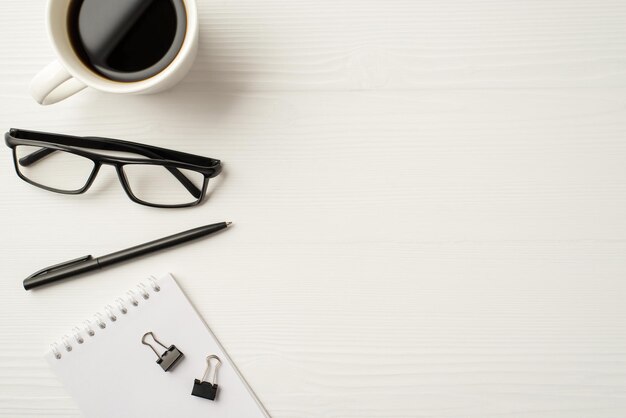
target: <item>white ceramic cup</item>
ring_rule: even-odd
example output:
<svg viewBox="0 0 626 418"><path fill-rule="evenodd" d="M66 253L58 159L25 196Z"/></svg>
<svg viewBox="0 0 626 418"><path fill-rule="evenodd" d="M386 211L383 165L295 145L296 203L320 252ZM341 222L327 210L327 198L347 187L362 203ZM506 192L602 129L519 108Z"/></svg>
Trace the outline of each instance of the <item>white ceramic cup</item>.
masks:
<svg viewBox="0 0 626 418"><path fill-rule="evenodd" d="M68 8L72 0L48 0L46 14L47 32L57 56L57 60L48 65L35 76L30 85L30 93L37 102L43 105L53 104L71 96L87 87L91 87L103 92L123 94L149 94L165 90L173 86L183 79L190 69L197 54L199 31L197 7L195 0L184 0L187 20L185 37L182 46L174 60L164 69L157 74L144 80L133 82L121 82L108 79L96 73L84 65L71 46L67 24Z"/></svg>

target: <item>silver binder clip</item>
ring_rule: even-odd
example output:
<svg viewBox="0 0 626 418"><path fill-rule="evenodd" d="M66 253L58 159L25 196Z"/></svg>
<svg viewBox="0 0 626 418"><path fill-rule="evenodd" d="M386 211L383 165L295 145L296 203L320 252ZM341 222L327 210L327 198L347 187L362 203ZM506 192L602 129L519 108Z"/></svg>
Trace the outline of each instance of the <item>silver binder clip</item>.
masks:
<svg viewBox="0 0 626 418"><path fill-rule="evenodd" d="M203 376L202 380L194 379L194 384L191 395L200 397L214 401L217 394L218 386L216 383L218 370L221 364L221 360L215 355L209 355L206 359L207 363L207 367ZM210 382L207 381L211 368L211 361L213 358L217 361L213 369L213 376Z"/></svg>
<svg viewBox="0 0 626 418"><path fill-rule="evenodd" d="M159 359L155 362L160 365L163 370L167 372L177 364L183 357L183 353L174 345L167 347L159 341L156 338L152 332L148 332L144 334L141 340L142 344L149 346L154 352ZM166 350L161 356L153 345L145 341L145 340L148 335L150 335L154 341Z"/></svg>

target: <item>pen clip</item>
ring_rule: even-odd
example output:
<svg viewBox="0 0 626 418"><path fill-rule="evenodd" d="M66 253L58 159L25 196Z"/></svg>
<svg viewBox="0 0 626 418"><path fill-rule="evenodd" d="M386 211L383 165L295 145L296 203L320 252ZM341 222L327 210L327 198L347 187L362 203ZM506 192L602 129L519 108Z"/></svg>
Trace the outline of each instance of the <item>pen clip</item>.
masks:
<svg viewBox="0 0 626 418"><path fill-rule="evenodd" d="M55 270L56 270L93 259L92 255L88 255L82 257L64 262L51 266L47 267L36 272L29 276L26 280L42 275L47 274Z"/></svg>

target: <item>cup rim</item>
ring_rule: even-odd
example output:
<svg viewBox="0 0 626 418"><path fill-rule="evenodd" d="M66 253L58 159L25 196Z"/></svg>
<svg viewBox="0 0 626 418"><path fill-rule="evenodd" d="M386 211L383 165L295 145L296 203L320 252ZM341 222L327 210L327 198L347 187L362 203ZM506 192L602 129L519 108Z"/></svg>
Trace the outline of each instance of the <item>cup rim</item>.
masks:
<svg viewBox="0 0 626 418"><path fill-rule="evenodd" d="M70 0L48 0L46 12L46 25L47 33L58 60L71 75L88 86L101 91L111 93L136 93L150 89L166 81L183 66L186 59L192 52L198 37L198 18L196 0L182 0L185 6L187 18L185 36L182 46L170 64L158 73L144 80L127 82L111 80L100 75L86 67L75 53L71 59L60 49L58 35L53 26L53 9L61 1L68 5Z"/></svg>

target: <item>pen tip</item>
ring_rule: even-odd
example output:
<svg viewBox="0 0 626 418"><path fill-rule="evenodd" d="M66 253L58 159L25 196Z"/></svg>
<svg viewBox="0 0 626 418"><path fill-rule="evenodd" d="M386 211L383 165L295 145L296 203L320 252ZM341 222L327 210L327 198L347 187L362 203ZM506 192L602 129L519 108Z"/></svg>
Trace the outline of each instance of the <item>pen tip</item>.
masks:
<svg viewBox="0 0 626 418"><path fill-rule="evenodd" d="M226 225L227 227L232 225L232 222L226 222Z"/></svg>

